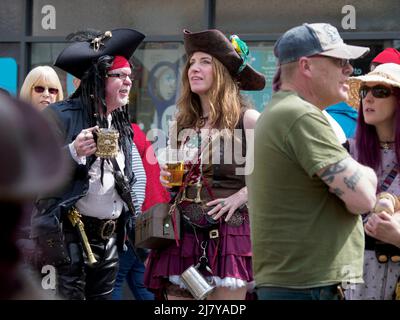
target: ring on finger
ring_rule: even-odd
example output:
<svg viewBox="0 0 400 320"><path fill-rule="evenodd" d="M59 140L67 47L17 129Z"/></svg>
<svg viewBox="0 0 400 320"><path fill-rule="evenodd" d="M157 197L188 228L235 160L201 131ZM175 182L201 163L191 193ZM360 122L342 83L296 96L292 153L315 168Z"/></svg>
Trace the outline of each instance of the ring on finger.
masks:
<svg viewBox="0 0 400 320"><path fill-rule="evenodd" d="M223 208L225 205L225 203L223 199L220 203L220 204Z"/></svg>

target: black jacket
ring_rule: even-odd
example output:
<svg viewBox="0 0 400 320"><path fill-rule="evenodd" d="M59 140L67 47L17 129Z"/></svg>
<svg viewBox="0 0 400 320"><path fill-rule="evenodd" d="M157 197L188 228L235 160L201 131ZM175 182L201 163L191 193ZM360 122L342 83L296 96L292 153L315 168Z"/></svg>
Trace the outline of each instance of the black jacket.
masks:
<svg viewBox="0 0 400 320"><path fill-rule="evenodd" d="M66 154L70 159L72 170L61 189L55 191L51 194L41 195L37 199L32 218L31 238L35 238L46 237L47 234L61 231L60 227L60 222L63 217L74 204L87 193L89 184L89 177L88 172L90 167L96 159L94 155L87 158L86 165L78 165L72 158L68 146L82 130L89 127L89 121L79 98L69 99L48 106L43 112L53 128ZM131 139L126 138L124 142L130 145L126 148L129 154L125 154L125 174L131 182L132 188L132 153L132 143Z"/></svg>

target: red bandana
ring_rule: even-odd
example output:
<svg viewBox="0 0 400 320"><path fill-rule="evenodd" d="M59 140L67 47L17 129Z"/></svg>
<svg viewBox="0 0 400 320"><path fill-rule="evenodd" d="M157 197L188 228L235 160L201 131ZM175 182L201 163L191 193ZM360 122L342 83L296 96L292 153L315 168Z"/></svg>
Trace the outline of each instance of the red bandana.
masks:
<svg viewBox="0 0 400 320"><path fill-rule="evenodd" d="M130 66L129 62L125 57L121 56L115 56L112 66L109 69L109 71L121 68L125 68L126 67L130 68Z"/></svg>

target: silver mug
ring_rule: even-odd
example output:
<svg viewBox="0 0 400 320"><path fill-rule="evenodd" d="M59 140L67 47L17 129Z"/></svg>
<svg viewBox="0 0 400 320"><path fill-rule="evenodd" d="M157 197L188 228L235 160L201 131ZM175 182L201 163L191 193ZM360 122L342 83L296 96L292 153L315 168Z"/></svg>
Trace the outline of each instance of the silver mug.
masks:
<svg viewBox="0 0 400 320"><path fill-rule="evenodd" d="M181 274L181 278L185 285L192 295L196 300L204 300L215 288L215 286L211 285L203 276L198 270L198 265L193 267L193 265L188 268Z"/></svg>

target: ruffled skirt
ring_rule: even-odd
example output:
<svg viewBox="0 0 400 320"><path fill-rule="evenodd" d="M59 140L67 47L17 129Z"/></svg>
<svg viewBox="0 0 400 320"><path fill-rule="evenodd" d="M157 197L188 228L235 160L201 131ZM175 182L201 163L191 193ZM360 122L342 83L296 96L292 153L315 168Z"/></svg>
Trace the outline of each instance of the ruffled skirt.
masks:
<svg viewBox="0 0 400 320"><path fill-rule="evenodd" d="M144 279L145 286L152 291L155 292L162 290L171 283L178 285L182 288L186 288L179 276L192 265L196 266L204 251L200 246L203 241L207 241L206 254L208 260L208 264L212 270L212 275L206 270L201 271L206 278L212 277L217 287L227 287L233 289L240 288L246 286L249 290L254 288L254 284L252 268L252 255L250 235L250 226L247 212L246 211L244 222L239 226L231 226L223 221L219 225L219 237L215 239L209 239L208 231L202 231L196 228L197 232L190 232L182 228L182 236L179 242L179 247L175 244L161 250L152 250L148 258Z"/></svg>

